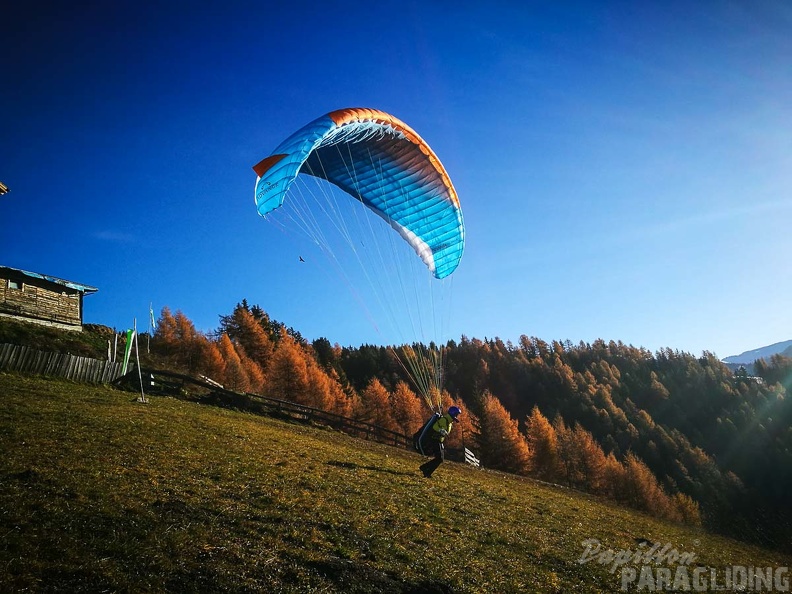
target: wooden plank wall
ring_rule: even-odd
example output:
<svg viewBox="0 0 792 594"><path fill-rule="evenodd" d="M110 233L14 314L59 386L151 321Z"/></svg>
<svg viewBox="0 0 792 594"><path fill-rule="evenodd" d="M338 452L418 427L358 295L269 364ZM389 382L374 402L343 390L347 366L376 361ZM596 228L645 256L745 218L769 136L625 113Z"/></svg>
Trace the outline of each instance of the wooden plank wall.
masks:
<svg viewBox="0 0 792 594"><path fill-rule="evenodd" d="M123 364L119 362L111 362L67 354L41 352L25 346L6 344L0 344L0 371L11 371L34 375L42 375L65 378L74 381L89 383L109 383L120 377Z"/></svg>
<svg viewBox="0 0 792 594"><path fill-rule="evenodd" d="M0 279L0 310L15 315L34 318L79 326L81 322L80 309L80 293L72 289L52 290L44 286L38 286L29 279L23 281L19 279L22 289L8 289L8 279Z"/></svg>

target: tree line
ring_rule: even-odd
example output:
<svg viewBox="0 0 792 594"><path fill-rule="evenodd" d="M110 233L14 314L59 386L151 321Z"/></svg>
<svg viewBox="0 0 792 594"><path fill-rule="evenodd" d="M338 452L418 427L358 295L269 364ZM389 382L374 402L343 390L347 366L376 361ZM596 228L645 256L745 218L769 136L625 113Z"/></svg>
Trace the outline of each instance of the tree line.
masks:
<svg viewBox="0 0 792 594"><path fill-rule="evenodd" d="M465 445L476 452L486 467L530 476L600 495L669 520L705 525L711 529L773 545L785 545L790 525L788 493L792 483L792 402L787 396L792 378L792 359L777 356L754 365L754 376L730 370L710 352L697 356L669 349L653 352L618 342L569 343L522 336L516 344L498 339L463 338L444 344L445 371L443 401L463 408L462 425L451 434L450 448ZM403 346L342 347L322 337L309 343L298 333L242 300L212 333L200 333L184 314L163 308L151 345L153 354L172 368L212 378L229 388L285 399L376 424L409 435L419 428L429 413L393 353Z"/></svg>

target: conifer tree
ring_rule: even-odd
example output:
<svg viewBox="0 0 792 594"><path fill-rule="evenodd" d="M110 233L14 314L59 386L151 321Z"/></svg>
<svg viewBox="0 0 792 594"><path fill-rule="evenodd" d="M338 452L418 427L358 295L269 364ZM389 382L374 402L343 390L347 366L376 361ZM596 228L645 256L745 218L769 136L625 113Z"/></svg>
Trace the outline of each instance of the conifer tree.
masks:
<svg viewBox="0 0 792 594"><path fill-rule="evenodd" d="M678 492L673 495L672 502L673 506L680 520L688 525L701 526L701 517L699 504L687 495Z"/></svg>
<svg viewBox="0 0 792 594"><path fill-rule="evenodd" d="M631 506L662 517L678 520L673 514L670 499L659 484L656 478L646 464L630 451L625 458L624 465L625 471L623 491L621 493L621 499Z"/></svg>
<svg viewBox="0 0 792 594"><path fill-rule="evenodd" d="M659 379L657 373L654 371L650 371L650 383L648 393L648 404L655 405L668 399L670 395L668 390Z"/></svg>
<svg viewBox="0 0 792 594"><path fill-rule="evenodd" d="M267 395L271 397L309 405L308 398L309 376L305 356L302 350L290 336L283 330L268 371Z"/></svg>
<svg viewBox="0 0 792 594"><path fill-rule="evenodd" d="M190 373L195 372L200 353L199 333L194 325L184 313L177 309L176 315L172 315L169 308L164 306L154 336L155 351L166 356L174 366Z"/></svg>
<svg viewBox="0 0 792 594"><path fill-rule="evenodd" d="M555 430L549 421L535 405L526 422L526 436L531 453L531 465L534 473L543 480L552 481L556 479L559 473L558 439Z"/></svg>
<svg viewBox="0 0 792 594"><path fill-rule="evenodd" d="M221 354L216 342L211 341L202 336L199 341L198 369L200 374L205 376L214 381L221 383L224 381L226 365Z"/></svg>
<svg viewBox="0 0 792 594"><path fill-rule="evenodd" d="M331 411L342 416L351 418L355 409L358 398L357 394L351 386L344 386L338 379L337 374L329 372L325 372L330 381L330 391L332 402L332 406Z"/></svg>
<svg viewBox="0 0 792 594"><path fill-rule="evenodd" d="M372 378L366 387L360 394L359 406L357 413L357 418L366 422L394 431L399 431L399 427L392 413L392 409L390 395L387 390L377 378Z"/></svg>
<svg viewBox="0 0 792 594"><path fill-rule="evenodd" d="M242 366L249 381L249 391L259 394L263 393L265 386L266 380L264 372L258 362L249 357L246 350L242 345L235 343L234 345Z"/></svg>
<svg viewBox="0 0 792 594"><path fill-rule="evenodd" d="M573 451L577 459L576 467L580 473L581 487L589 492L601 492L604 484L604 473L606 462L605 454L590 432L586 431L578 422L572 432Z"/></svg>
<svg viewBox="0 0 792 594"><path fill-rule="evenodd" d="M333 380L319 365L316 361L306 355L305 358L308 383L307 401L309 405L315 408L326 411L336 411L343 408L343 403L339 401L345 398L343 391L338 383Z"/></svg>
<svg viewBox="0 0 792 594"><path fill-rule="evenodd" d="M569 486L575 486L580 484L582 480L582 474L578 467L579 460L575 453L575 448L572 429L567 426L559 414L554 418L553 427L557 437L557 449L560 477L563 483Z"/></svg>
<svg viewBox="0 0 792 594"><path fill-rule="evenodd" d="M425 416L422 401L409 387L405 382L399 381L392 395L393 416L399 428L398 431L406 435L411 435L421 427Z"/></svg>
<svg viewBox="0 0 792 594"><path fill-rule="evenodd" d="M233 344L227 334L223 333L219 339L218 346L221 355L225 364L224 387L228 389L243 392L250 391L251 386L249 377Z"/></svg>
<svg viewBox="0 0 792 594"><path fill-rule="evenodd" d="M612 452L607 455L603 469L603 479L600 493L610 498L615 500L619 498L625 487L626 477L626 471L622 463L621 463Z"/></svg>
<svg viewBox="0 0 792 594"><path fill-rule="evenodd" d="M172 351L178 342L175 318L168 306L163 306L154 334L155 344L165 351Z"/></svg>
<svg viewBox="0 0 792 594"><path fill-rule="evenodd" d="M248 357L257 363L265 374L275 348L267 327L268 319L264 317L258 319L248 307L243 299L243 303L236 306L232 315L221 317L220 331L227 333L234 343L242 346Z"/></svg>
<svg viewBox="0 0 792 594"><path fill-rule="evenodd" d="M490 393L486 393L482 400L482 413L480 417L480 433L479 440L481 462L485 466L519 474L527 474L530 469L530 451L526 440L519 430L517 421L512 418L497 398Z"/></svg>

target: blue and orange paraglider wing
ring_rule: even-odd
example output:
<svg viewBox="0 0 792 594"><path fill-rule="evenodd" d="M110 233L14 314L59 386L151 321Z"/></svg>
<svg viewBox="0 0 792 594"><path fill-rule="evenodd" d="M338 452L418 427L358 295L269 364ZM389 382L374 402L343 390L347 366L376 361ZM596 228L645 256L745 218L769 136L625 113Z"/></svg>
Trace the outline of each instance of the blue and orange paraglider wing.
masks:
<svg viewBox="0 0 792 594"><path fill-rule="evenodd" d="M390 224L413 248L434 275L440 279L449 275L457 268L464 249L464 225L458 197L449 177L436 155L420 136L404 123L387 113L370 109L353 108L334 111L321 117L294 133L277 147L272 154L253 167L258 176L255 191L255 200L259 214L263 216L282 205L286 194L297 175L301 173L325 179L360 201Z"/></svg>

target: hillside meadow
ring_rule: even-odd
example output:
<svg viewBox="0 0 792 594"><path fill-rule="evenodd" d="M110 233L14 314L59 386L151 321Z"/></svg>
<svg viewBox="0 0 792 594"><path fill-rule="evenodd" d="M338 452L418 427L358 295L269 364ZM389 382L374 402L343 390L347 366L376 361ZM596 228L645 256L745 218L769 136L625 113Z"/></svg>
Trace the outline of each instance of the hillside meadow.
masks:
<svg viewBox="0 0 792 594"><path fill-rule="evenodd" d="M603 550L647 551L653 542L690 555L691 567L789 567L791 557L688 527L667 523L577 492L505 474L452 463L444 464L430 481L416 470L422 459L417 454L353 438L322 427L308 426L167 398L152 397L147 405L135 401L137 395L109 388L0 373L0 587L1 591L240 592L621 592L621 573L600 557L581 563L585 541L598 540Z"/></svg>

